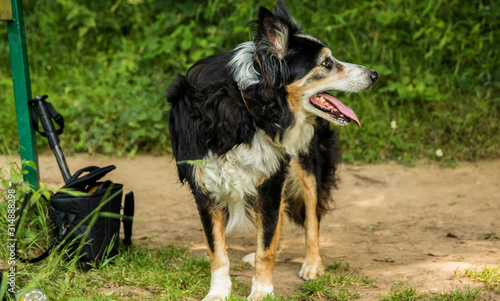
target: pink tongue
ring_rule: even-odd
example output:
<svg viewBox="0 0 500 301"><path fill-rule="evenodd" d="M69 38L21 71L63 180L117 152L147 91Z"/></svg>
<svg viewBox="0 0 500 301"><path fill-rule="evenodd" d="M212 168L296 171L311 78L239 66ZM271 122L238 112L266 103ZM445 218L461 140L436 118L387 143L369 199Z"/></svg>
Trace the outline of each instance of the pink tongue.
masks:
<svg viewBox="0 0 500 301"><path fill-rule="evenodd" d="M332 104L343 114L348 117L352 120L355 121L359 128L361 127L358 119L356 115L353 110L345 105L338 99L329 94L325 93L319 93L318 96L322 96L326 100Z"/></svg>

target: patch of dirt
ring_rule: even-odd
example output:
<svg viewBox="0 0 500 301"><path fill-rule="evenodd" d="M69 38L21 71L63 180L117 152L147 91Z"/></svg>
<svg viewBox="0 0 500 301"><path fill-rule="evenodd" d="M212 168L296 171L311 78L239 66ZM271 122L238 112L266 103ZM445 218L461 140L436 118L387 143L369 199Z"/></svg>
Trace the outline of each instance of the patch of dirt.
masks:
<svg viewBox="0 0 500 301"><path fill-rule="evenodd" d="M395 283L404 280L422 292L449 292L469 286L476 287L481 285L454 276L455 270L500 264L500 160L474 163L463 163L454 169L441 168L433 164L429 165L421 164L413 168L403 166L393 163L360 166L342 165L339 172L341 182L334 194L336 209L327 214L321 224L321 252L325 266L337 261L350 263L352 267L359 270L361 275L374 280L375 287L360 287L361 300L378 300L380 294L387 294ZM105 166L113 163L118 168L107 177L124 184L126 191L133 190L136 197L136 220L134 224L133 240L151 245L161 244L189 245L195 254L207 254L201 225L193 198L188 188L179 184L173 160L169 157L137 156L132 159L99 156L75 155L67 158L71 171L90 165ZM275 270L275 293L289 296L302 281L297 275L305 252L303 230L289 222L285 228L281 250ZM256 244L255 230L245 233L230 233L227 239L232 265L239 265L243 256L254 251ZM53 155L47 154L40 157L41 177L43 182L53 186L62 185L62 178ZM238 269L231 272L238 280L249 285L252 277L252 269Z"/></svg>

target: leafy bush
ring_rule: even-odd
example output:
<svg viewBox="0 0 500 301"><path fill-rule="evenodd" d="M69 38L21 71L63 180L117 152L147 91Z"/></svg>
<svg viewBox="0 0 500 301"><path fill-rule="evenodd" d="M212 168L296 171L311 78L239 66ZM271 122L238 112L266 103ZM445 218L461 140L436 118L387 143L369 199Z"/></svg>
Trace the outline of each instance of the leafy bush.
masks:
<svg viewBox="0 0 500 301"><path fill-rule="evenodd" d="M368 66L380 72L379 81L370 91L354 95L340 95L341 99L356 111L362 122L361 130L351 126L340 129L345 161L375 162L387 159L411 162L419 158L429 158L447 161L498 158L500 154L500 96L500 51L496 44L500 38L499 3L495 1L386 0L360 1L319 0L315 2L288 0L287 4L294 15L310 33L321 38L338 59ZM66 118L68 125L63 139L63 148L77 151L111 153L137 152L167 153L169 149L165 95L168 84L176 73L184 73L191 64L204 57L228 50L252 37L246 23L256 16L259 5L273 7L275 1L238 1L234 0L182 1L129 0L124 1L49 0L45 1L24 1L24 5L33 91L35 95L49 94L50 99ZM7 139L2 148L16 149L15 119L6 30L3 24L0 28L0 85L2 89L1 102L5 104L0 116L0 134Z"/></svg>

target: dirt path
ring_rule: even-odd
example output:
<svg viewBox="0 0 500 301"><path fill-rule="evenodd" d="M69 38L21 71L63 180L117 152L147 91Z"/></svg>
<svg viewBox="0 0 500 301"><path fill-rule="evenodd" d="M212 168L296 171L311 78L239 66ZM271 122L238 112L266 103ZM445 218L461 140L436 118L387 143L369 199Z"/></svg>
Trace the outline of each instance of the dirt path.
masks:
<svg viewBox="0 0 500 301"><path fill-rule="evenodd" d="M475 164L465 163L454 169L445 169L432 165L420 165L412 169L393 163L359 166L344 165L340 167L341 188L334 193L337 208L325 217L321 226L321 251L325 265L336 261L348 262L364 276L375 280L376 287L360 288L361 300L378 300L379 294L388 292L395 282L406 280L420 291L449 292L468 286L474 287L478 284L454 277L454 270L479 266L500 264L500 161L488 161ZM136 197L136 216L140 219L134 223L134 240L142 240L149 244L160 243L182 245L189 245L195 254L206 254L201 225L193 199L187 187L182 187L178 182L173 161L168 157L137 156L131 160L101 156L93 157L75 155L67 159L71 172L88 165L103 166L114 163L118 168L108 177L125 184L125 190L134 190ZM297 276L304 254L303 230L289 222L286 227L282 244L283 248L275 272L275 289L278 294L289 295L301 281ZM233 264L239 263L241 258L255 249L255 232L233 233L228 236L229 253ZM62 181L56 162L51 155L45 155L40 158L42 181L51 185L60 185ZM251 270L231 271L242 282L251 284Z"/></svg>

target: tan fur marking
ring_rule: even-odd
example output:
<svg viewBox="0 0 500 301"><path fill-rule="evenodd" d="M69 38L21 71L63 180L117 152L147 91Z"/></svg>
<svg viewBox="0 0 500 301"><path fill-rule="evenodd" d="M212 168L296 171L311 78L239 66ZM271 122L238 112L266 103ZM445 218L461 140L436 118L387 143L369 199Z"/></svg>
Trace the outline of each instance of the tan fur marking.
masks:
<svg viewBox="0 0 500 301"><path fill-rule="evenodd" d="M289 104L291 110L296 114L301 110L300 100L302 99L303 93L303 92L297 84L297 82L287 86L287 94L288 92L287 100Z"/></svg>
<svg viewBox="0 0 500 301"><path fill-rule="evenodd" d="M297 191L291 193L302 196L305 208L305 220L304 224L305 230L306 251L305 262L306 265L318 265L319 267L317 272L321 274L323 270L319 247L319 224L317 216L317 198L316 181L314 176L307 173L301 166L298 160L292 160L290 165L291 171L290 175L293 176L293 182L296 186ZM304 278L310 279L311 278L316 278L316 269L311 276L310 273L304 272L309 275L300 275Z"/></svg>
<svg viewBox="0 0 500 301"><path fill-rule="evenodd" d="M331 52L331 50L325 47L323 47L321 51L326 55L329 55Z"/></svg>
<svg viewBox="0 0 500 301"><path fill-rule="evenodd" d="M301 179L301 183L304 189L303 193L305 205L306 217L304 225L305 226L306 244L307 245L305 262L316 262L321 261L319 249L319 223L317 217L317 200L316 183L315 179L312 175L308 175L302 168L301 171L302 174Z"/></svg>
<svg viewBox="0 0 500 301"><path fill-rule="evenodd" d="M213 254L209 247L209 252L211 267L212 272L217 270L227 265L229 261L227 253L225 238L225 228L224 215L222 210L218 210L213 212L212 213L213 232L214 244L215 249Z"/></svg>
<svg viewBox="0 0 500 301"><path fill-rule="evenodd" d="M319 66L311 70L311 72L307 74L304 78L287 86L287 91L292 91L302 93L302 95L307 93L307 91L313 89L317 86L319 86L339 80L348 77L348 73L345 71L336 72L326 71L328 73L325 73L325 67ZM312 81L308 84L309 77L317 76L321 76L324 75L324 78Z"/></svg>

